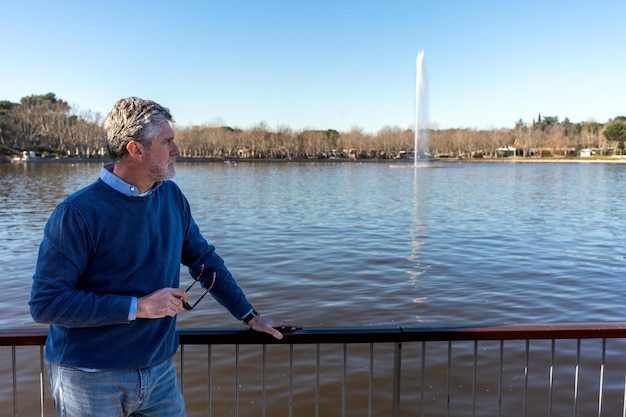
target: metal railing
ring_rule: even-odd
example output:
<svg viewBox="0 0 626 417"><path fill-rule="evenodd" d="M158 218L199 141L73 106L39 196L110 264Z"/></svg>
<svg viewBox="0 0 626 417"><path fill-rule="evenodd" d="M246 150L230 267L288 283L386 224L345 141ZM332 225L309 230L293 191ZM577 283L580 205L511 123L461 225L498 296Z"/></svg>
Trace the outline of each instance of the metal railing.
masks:
<svg viewBox="0 0 626 417"><path fill-rule="evenodd" d="M189 416L236 415L335 416L562 416L626 416L626 323L597 323L438 328L396 327L328 328L308 328L287 334L280 342L267 335L239 329L179 329L181 346L176 359ZM0 355L10 355L11 359L0 357L0 372L5 376L0 391L0 415L53 415L43 356L46 329L0 330Z"/></svg>

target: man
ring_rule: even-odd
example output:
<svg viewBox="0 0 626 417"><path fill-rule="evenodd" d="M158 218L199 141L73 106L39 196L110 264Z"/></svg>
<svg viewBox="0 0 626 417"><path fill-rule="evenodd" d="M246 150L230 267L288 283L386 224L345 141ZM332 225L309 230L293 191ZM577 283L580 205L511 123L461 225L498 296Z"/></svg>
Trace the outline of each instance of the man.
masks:
<svg viewBox="0 0 626 417"><path fill-rule="evenodd" d="M179 288L180 263L234 316L257 331L268 333L278 339L283 338L279 328L301 328L294 323L272 319L256 312L212 246L204 240L192 216L188 202L176 184L167 180L174 176L174 162L179 153L170 124L173 120L169 110L152 101L135 98L119 100L104 122L108 151L114 163L103 166L99 179L89 186L71 195L54 210L46 225L32 285L30 308L34 321L51 325L44 355L48 363L56 413L65 416L185 416L185 410L172 359L178 347L175 318L188 300L186 292Z"/></svg>

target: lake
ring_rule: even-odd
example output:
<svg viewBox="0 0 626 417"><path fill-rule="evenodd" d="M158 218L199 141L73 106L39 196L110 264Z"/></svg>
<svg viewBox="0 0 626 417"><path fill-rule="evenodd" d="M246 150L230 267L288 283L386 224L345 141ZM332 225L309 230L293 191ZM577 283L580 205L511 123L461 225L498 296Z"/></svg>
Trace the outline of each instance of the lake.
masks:
<svg viewBox="0 0 626 417"><path fill-rule="evenodd" d="M504 163L438 164L401 170L384 163L178 163L175 180L189 199L196 221L209 242L214 244L256 308L264 314L295 321L305 326L444 326L560 322L624 321L626 257L623 234L626 211L623 188L626 183L626 164L547 163L541 164ZM0 325L4 328L38 327L30 318L27 301L43 226L54 207L72 192L98 178L101 163L20 163L0 165L0 263L5 293L0 302ZM193 311L179 314L179 327L235 327L241 325L213 300L206 299ZM192 281L185 268L181 269L181 287Z"/></svg>

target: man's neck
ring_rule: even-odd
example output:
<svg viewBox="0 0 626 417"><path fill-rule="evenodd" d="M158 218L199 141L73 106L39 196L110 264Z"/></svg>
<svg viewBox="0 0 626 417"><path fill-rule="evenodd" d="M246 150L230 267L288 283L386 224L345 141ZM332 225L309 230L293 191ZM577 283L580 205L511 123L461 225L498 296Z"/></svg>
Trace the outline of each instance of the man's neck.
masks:
<svg viewBox="0 0 626 417"><path fill-rule="evenodd" d="M141 167L137 167L132 164L128 164L121 162L116 162L113 166L113 174L117 176L129 184L134 185L137 189L139 194L145 193L153 187L155 183L152 179L147 178Z"/></svg>

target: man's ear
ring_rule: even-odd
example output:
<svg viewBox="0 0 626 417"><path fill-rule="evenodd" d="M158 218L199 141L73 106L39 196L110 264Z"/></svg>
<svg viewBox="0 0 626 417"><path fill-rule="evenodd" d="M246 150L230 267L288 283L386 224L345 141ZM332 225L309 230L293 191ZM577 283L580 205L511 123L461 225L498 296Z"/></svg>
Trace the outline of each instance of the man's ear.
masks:
<svg viewBox="0 0 626 417"><path fill-rule="evenodd" d="M134 140L131 140L126 146L126 148L128 152L130 157L139 160L143 160L144 156L144 153L145 149L142 144Z"/></svg>

